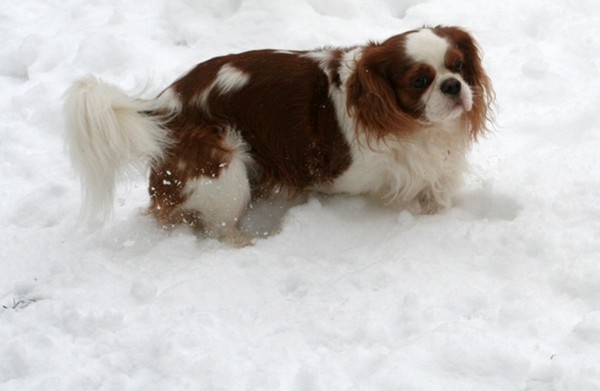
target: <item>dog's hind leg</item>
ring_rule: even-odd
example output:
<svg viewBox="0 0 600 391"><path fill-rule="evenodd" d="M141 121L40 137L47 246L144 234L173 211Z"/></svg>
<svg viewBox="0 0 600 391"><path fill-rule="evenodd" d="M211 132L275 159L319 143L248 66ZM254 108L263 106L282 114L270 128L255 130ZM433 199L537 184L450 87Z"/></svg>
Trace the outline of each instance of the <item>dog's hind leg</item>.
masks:
<svg viewBox="0 0 600 391"><path fill-rule="evenodd" d="M248 175L248 165L252 163L245 144L237 133L229 131L211 153L211 147L203 142L201 154L192 154L185 158L181 155L171 157L170 161L152 172L150 179L150 191L152 202L149 211L165 224L174 224L181 223L188 224L205 236L212 237L239 247L251 244L251 238L239 230L239 223L251 199L251 190ZM188 152L195 144L189 144Z"/></svg>
<svg viewBox="0 0 600 391"><path fill-rule="evenodd" d="M234 158L222 169L217 178L201 176L186 183L184 190L186 200L182 206L182 210L195 215L198 227L206 236L215 237L225 242L238 246L250 245L251 239L239 230L238 224L250 201L251 194L249 181L246 166L242 160Z"/></svg>

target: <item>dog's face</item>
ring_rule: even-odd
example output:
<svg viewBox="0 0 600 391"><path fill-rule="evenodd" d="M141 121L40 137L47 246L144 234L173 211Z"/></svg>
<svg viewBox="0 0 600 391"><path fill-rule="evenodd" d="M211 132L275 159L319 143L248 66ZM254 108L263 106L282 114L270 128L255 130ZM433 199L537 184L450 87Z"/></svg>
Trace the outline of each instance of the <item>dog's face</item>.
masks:
<svg viewBox="0 0 600 391"><path fill-rule="evenodd" d="M399 83L396 89L400 105L409 109L412 115L429 122L434 123L456 118L462 114L471 110L473 105L473 92L463 76L464 72L470 67L465 67L465 61L473 61L447 39L435 34L433 30L424 29L405 36L404 49L406 55L404 69L401 73Z"/></svg>
<svg viewBox="0 0 600 391"><path fill-rule="evenodd" d="M485 128L487 113L493 97L491 84L482 67L479 53L476 43L470 35L461 29L453 27L438 27L411 31L391 38L378 46L374 46L365 50L363 61L359 65L353 94L358 120L363 122L366 128L376 129L380 135L400 131L413 130L429 124L441 123L463 117L473 137ZM374 116L363 115L366 109L378 113L377 117L385 119L378 122Z"/></svg>

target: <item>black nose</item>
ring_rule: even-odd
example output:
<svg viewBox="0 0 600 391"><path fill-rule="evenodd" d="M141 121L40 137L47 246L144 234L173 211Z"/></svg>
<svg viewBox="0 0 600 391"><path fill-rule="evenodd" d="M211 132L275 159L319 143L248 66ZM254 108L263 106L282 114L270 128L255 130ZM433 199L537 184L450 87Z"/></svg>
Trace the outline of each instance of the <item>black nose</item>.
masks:
<svg viewBox="0 0 600 391"><path fill-rule="evenodd" d="M458 80L454 78L450 78L441 83L441 90L444 94L455 97L456 96L460 93L461 89L461 82Z"/></svg>

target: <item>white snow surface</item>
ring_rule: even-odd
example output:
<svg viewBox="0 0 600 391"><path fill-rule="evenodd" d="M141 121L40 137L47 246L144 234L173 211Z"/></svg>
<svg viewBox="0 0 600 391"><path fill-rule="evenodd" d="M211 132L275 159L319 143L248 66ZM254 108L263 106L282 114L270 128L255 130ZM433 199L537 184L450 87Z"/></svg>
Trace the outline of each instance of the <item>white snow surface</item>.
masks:
<svg viewBox="0 0 600 391"><path fill-rule="evenodd" d="M2 391L49 390L291 390L295 391L376 390L547 390L600 391L600 3L596 0L406 0L105 0L5 0L0 7L0 385ZM234 249L216 241L199 238L185 228L163 231L143 211L148 202L145 173L134 173L118 187L114 218L102 228L79 225L80 188L63 146L62 94L76 78L92 73L133 93L154 95L195 64L214 56L260 48L299 49L360 44L426 25L460 25L474 33L483 49L485 66L495 85L498 109L496 129L476 145L471 156L472 171L450 210L431 217L391 211L362 198L316 196L286 211L278 205L265 205L246 224L262 230L280 221L281 232L261 239L253 247Z"/></svg>

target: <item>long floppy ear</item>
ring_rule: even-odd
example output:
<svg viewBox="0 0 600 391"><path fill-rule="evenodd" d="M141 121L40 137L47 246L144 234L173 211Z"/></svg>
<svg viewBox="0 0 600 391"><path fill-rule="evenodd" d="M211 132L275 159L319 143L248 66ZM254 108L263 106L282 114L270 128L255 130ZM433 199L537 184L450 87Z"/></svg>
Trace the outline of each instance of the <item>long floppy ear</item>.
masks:
<svg viewBox="0 0 600 391"><path fill-rule="evenodd" d="M488 123L493 123L493 104L495 97L495 93L490 79L484 70L481 58L481 52L477 44L469 34L466 39L458 43L460 49L465 53L468 60L464 64L469 64L465 70L466 81L472 86L473 92L473 107L471 111L466 114L469 121L472 139L476 140L479 134L487 130Z"/></svg>
<svg viewBox="0 0 600 391"><path fill-rule="evenodd" d="M463 54L464 58L464 62L463 69L465 81L471 86L473 93L473 108L466 115L472 139L476 140L478 136L488 129L488 124L493 122L493 103L495 99L495 93L490 79L483 69L480 49L473 37L468 32L456 27L438 27L434 30L443 36L448 36L450 39Z"/></svg>
<svg viewBox="0 0 600 391"><path fill-rule="evenodd" d="M414 130L415 126L415 120L401 109L398 104L392 81L387 75L387 68L389 64L389 49L379 45L371 44L365 48L362 56L357 62L355 70L349 81L348 89L347 104L349 112L354 119L356 130L363 133L369 140L373 138L380 139L391 133L397 134L400 132Z"/></svg>

